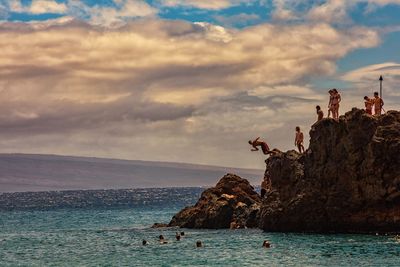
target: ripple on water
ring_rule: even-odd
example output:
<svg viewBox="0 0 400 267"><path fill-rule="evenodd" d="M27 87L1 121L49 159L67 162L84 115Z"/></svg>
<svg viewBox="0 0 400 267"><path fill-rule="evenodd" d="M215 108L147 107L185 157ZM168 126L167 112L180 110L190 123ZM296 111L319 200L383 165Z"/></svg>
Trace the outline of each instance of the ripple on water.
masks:
<svg viewBox="0 0 400 267"><path fill-rule="evenodd" d="M83 266L195 266L259 266L263 265L274 266L400 266L400 244L398 238L388 236L350 235L319 235L266 233L259 230L184 230L186 234L181 241L175 241L175 229L151 229L147 227L154 222L164 222L169 220L178 208L169 209L164 208L151 210L129 209L99 210L68 210L29 212L1 212L0 243L0 257L2 266L26 265L31 266ZM169 240L168 244L160 245L157 239L161 233ZM269 249L262 248L262 241L268 239L273 247ZM204 244L204 248L196 248L194 243L200 239ZM142 246L142 239L147 239L149 246Z"/></svg>

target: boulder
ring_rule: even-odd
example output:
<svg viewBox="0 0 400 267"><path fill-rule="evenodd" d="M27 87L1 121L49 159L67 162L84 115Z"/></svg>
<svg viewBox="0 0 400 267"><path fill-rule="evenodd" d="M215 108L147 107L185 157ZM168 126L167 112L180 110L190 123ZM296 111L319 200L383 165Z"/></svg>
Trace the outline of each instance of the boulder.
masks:
<svg viewBox="0 0 400 267"><path fill-rule="evenodd" d="M247 180L233 174L227 174L219 181L215 187L205 190L198 201L194 206L185 208L173 217L168 226L172 227L175 226L187 228L206 228L210 229L233 228L258 227L258 214L260 207L261 199Z"/></svg>

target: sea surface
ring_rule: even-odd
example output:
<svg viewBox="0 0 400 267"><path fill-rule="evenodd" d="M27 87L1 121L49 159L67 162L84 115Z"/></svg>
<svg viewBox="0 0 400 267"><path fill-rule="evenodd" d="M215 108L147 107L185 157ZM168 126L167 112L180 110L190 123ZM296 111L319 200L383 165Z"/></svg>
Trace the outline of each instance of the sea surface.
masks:
<svg viewBox="0 0 400 267"><path fill-rule="evenodd" d="M151 225L156 222L168 222L175 213L185 206L195 203L201 192L200 188L180 189L142 189L134 193L136 200L128 205L118 205L109 200L101 202L97 201L95 206L85 205L74 208L56 205L53 199L51 205L39 205L0 211L0 266L400 266L400 241L392 236L360 235L329 235L278 233L269 233L254 229L232 230L195 230L183 229L185 236L181 241L175 241L175 229L150 229ZM33 194L28 195L32 201L45 202L48 197L48 192L45 197ZM160 234L164 235L169 242L163 245L157 241ZM261 246L264 240L269 240L273 246L269 249L265 249ZM206 245L202 248L195 248L196 240L200 240ZM149 246L142 246L143 238L149 242ZM101 194L102 198L110 198L106 192ZM98 203L108 203L104 207ZM27 202L26 194L23 203ZM116 195L114 190L111 195Z"/></svg>

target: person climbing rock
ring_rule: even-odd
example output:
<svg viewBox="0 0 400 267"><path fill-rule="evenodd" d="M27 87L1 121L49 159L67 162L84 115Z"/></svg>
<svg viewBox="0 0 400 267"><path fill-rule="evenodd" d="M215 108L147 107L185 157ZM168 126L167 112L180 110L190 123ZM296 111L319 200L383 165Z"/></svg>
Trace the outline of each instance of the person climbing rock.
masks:
<svg viewBox="0 0 400 267"><path fill-rule="evenodd" d="M373 100L371 99L367 96L365 96L364 99L365 109L366 113L372 115L372 112Z"/></svg>
<svg viewBox="0 0 400 267"><path fill-rule="evenodd" d="M304 153L305 149L304 151L303 140L304 142L304 136L302 132L301 131L299 126L298 126L294 129L296 130L295 139L295 147L296 145L299 151L299 153Z"/></svg>
<svg viewBox="0 0 400 267"><path fill-rule="evenodd" d="M379 97L379 93L378 92L374 92L374 97L373 101L375 114L377 116L381 115L384 103L382 99L382 98Z"/></svg>
<svg viewBox="0 0 400 267"><path fill-rule="evenodd" d="M257 137L256 139L252 141L250 139L248 142L253 148L252 147L251 151L258 151L260 150L256 147L260 146L262 150L262 152L266 155L272 153L269 148L268 144L264 141L259 140L260 138L261 137Z"/></svg>
<svg viewBox="0 0 400 267"><path fill-rule="evenodd" d="M322 111L320 106L318 104L316 107L316 112L318 116L317 119L317 121L321 121L323 119L324 115L323 111Z"/></svg>

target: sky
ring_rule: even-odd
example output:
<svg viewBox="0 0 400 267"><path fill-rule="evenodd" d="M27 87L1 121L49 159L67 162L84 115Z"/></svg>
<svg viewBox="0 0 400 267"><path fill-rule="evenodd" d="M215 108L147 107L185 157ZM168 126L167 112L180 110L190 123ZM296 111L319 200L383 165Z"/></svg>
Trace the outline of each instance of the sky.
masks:
<svg viewBox="0 0 400 267"><path fill-rule="evenodd" d="M101 0L0 0L0 153L35 153L179 162L263 169L265 156L258 152L251 152L247 141L258 136L267 141L271 148L283 150L294 149L294 128L299 125L305 133L307 147L310 127L316 121L315 106L320 104L326 113L329 88L338 88L342 96L341 115L353 107L363 108L363 97L379 89L379 76L383 74L383 95L386 110L399 109L400 95L400 0L290 0Z"/></svg>

